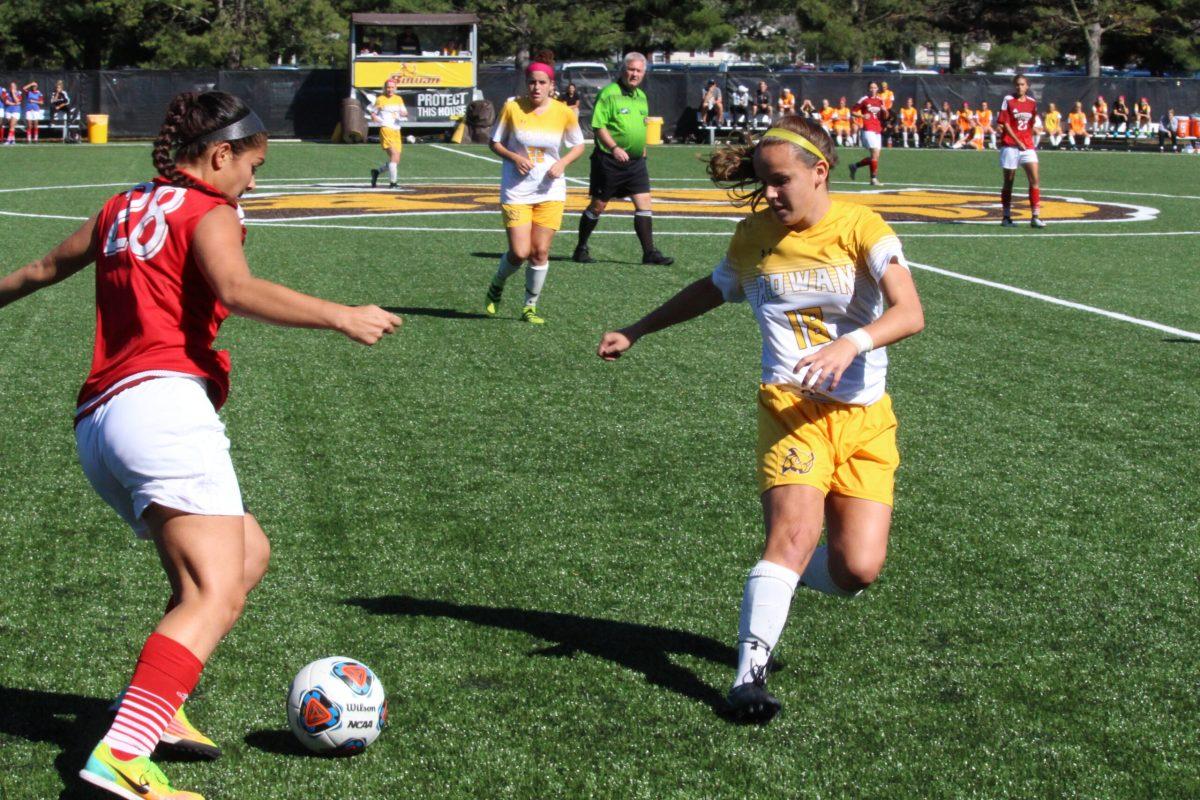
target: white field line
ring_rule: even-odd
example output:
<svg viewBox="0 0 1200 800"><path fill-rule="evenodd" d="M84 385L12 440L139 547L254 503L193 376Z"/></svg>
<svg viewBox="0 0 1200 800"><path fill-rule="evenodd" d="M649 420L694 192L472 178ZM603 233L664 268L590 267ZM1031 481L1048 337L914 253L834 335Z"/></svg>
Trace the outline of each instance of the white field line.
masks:
<svg viewBox="0 0 1200 800"><path fill-rule="evenodd" d="M501 159L466 152L441 145L434 144L432 147L443 151L487 161L497 164L504 164ZM588 182L580 179L569 177L565 177L566 181L574 184L587 186Z"/></svg>
<svg viewBox="0 0 1200 800"><path fill-rule="evenodd" d="M1024 233L966 233L962 234L942 233L905 233L903 239L920 238L989 238L1007 236L1013 236L1027 238L1094 238L1127 237L1195 236L1200 235L1200 231L1168 231L1146 232L1039 232L1028 231Z"/></svg>
<svg viewBox="0 0 1200 800"><path fill-rule="evenodd" d="M327 222L413 216L434 216L442 214L461 215L493 215L496 211L435 211L417 212L413 211L311 216L274 220L246 219L246 225L282 227L293 225L297 227L322 227L334 229L425 232L438 231L492 233L497 229L486 228L351 225L339 224L312 225L299 223ZM905 233L903 239L926 238L946 239L961 238L1098 238L1200 236L1200 230L1192 231L1125 232L1043 232L943 233ZM82 221L89 217L6 211L0 210L0 216L40 219ZM654 235L673 236L723 237L731 234L727 231L668 231L656 230ZM737 222L734 218L693 216L685 219ZM620 235L630 233L626 231L595 230L596 235ZM633 215L623 213L609 213L607 217L628 218ZM571 230L559 232L563 235L573 235ZM577 213L568 212L565 216L578 217Z"/></svg>
<svg viewBox="0 0 1200 800"><path fill-rule="evenodd" d="M1082 304L1014 286L984 279L924 264L909 262L910 267L988 287L1043 301L1049 303L1149 328L1196 341L1200 341L1200 333L1193 332L1165 325L1160 323L1115 312L1093 306Z"/></svg>
<svg viewBox="0 0 1200 800"><path fill-rule="evenodd" d="M1053 304L1133 324L1196 341L1200 341L1200 334L1152 321L1075 302L1010 285L963 274L921 263L909 262L910 267L988 287ZM419 226L391 226L324 224L284 221L261 221L247 220L248 224L258 227L283 227L356 230L380 232L398 231L411 232L455 232L497 234L497 228L458 228ZM75 217L0 211L0 215L61 220L83 221L87 217ZM728 232L670 232L662 231L655 235L698 236L729 236ZM594 234L623 235L634 235L629 231L598 231Z"/></svg>
<svg viewBox="0 0 1200 800"><path fill-rule="evenodd" d="M1164 193L1133 192L1091 188L1068 188L1052 187L1051 192L1062 192L1100 194L1184 200L1200 200L1200 195L1180 195ZM67 185L0 188L0 193L8 193L95 188L128 187L135 185L138 179L123 182ZM955 190L967 190L979 192L998 193L998 186L984 186L922 183L905 183L883 188L888 191L899 190L906 188L921 188ZM349 181L360 181L367 183L368 179L349 176L334 176L330 177L288 178L264 178L259 180L259 184ZM498 177L479 176L415 177L406 179L413 183L430 183L440 181L464 180L481 181L499 181ZM652 178L652 184L668 182L710 184L708 178ZM453 150L439 145L430 146L493 163L501 163L497 159ZM831 183L842 185L864 185L853 181L836 180ZM567 178L583 186L588 183L580 179ZM880 190L864 188L863 192Z"/></svg>
<svg viewBox="0 0 1200 800"><path fill-rule="evenodd" d="M71 216L47 214L4 211L0 211L0 215L11 217L59 220L82 221L88 219L88 217L78 216Z"/></svg>

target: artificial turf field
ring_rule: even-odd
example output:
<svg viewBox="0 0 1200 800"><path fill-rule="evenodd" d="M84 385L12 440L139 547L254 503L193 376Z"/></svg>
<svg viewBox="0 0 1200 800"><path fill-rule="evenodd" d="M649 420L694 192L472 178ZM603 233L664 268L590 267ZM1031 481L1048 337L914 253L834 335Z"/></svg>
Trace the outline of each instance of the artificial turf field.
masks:
<svg viewBox="0 0 1200 800"><path fill-rule="evenodd" d="M499 319L481 316L483 293L505 243L498 213L439 212L250 224L246 250L255 273L328 298L397 308L407 322L399 333L368 350L336 335L229 319L218 341L234 353L233 394L224 412L245 497L273 541L273 566L188 704L192 719L226 749L218 763L164 763L174 783L214 798L644 797L1127 798L1200 796L1197 563L1200 558L1200 333L1200 162L1195 157L1116 153L1042 153L1043 194L1145 206L1143 221L1054 222L1045 231L940 222L896 225L910 261L1044 295L1037 298L923 269L914 272L926 308L926 332L892 348L889 384L900 421L901 466L889 562L876 586L850 603L799 590L779 651L787 665L770 683L785 709L768 728L737 727L720 713L732 671L741 586L762 542L753 460L759 337L748 308L730 307L644 340L617 364L593 356L600 332L632 321L719 261L732 221L657 216L660 249L678 259L672 267L643 267L629 217L606 216L591 243L596 265L571 263L577 218L570 214L556 243L542 304L544 328L518 322L522 277L513 277ZM75 460L70 411L92 351L91 271L0 310L0 565L0 798L94 797L75 778L167 597L158 560L91 491ZM43 253L119 188L151 174L149 146L41 146L0 151L0 261L4 273ZM339 653L369 663L390 691L390 729L364 754L352 759L309 758L287 731L283 698L293 673L309 660ZM283 143L271 146L259 193L317 192L364 184L379 148ZM889 185L998 191L996 154L886 150L880 177ZM405 188L498 182L486 149L407 148L400 170ZM657 190L704 187L700 147L655 149L650 166ZM1048 302L1045 296L1130 316L1165 329ZM862 191L840 168L835 191ZM568 173L586 179L586 158Z"/></svg>

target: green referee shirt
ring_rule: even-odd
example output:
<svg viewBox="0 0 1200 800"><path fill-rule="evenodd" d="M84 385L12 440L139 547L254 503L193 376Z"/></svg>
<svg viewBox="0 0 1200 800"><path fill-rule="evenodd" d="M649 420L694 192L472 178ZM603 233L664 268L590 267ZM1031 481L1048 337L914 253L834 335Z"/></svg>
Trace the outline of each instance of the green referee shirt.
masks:
<svg viewBox="0 0 1200 800"><path fill-rule="evenodd" d="M647 96L640 88L626 89L617 81L605 87L597 96L591 122L593 130L603 128L607 130L617 145L626 151L632 159L644 156L646 141L646 118L648 114ZM608 152L597 136L596 146L604 152Z"/></svg>

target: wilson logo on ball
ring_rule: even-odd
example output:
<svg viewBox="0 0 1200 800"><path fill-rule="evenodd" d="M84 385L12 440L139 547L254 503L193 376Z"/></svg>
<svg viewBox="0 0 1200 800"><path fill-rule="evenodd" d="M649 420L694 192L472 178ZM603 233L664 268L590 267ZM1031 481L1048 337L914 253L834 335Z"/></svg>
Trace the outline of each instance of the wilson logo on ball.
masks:
<svg viewBox="0 0 1200 800"><path fill-rule="evenodd" d="M350 662L339 662L333 666L332 671L335 676L339 678L357 695L364 696L370 693L372 684L372 676L369 670L361 664Z"/></svg>
<svg viewBox="0 0 1200 800"><path fill-rule="evenodd" d="M305 692L301 700L301 719L305 731L310 734L315 734L336 728L341 724L341 709L334 703L317 687Z"/></svg>

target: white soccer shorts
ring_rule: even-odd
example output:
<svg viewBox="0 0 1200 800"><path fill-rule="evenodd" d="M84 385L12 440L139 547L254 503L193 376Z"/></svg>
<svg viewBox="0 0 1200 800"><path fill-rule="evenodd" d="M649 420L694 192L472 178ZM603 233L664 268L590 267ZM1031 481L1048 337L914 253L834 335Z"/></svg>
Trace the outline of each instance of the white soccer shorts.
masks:
<svg viewBox="0 0 1200 800"><path fill-rule="evenodd" d="M25 112L25 117L27 121L42 121L44 112L43 110L30 110Z"/></svg>
<svg viewBox="0 0 1200 800"><path fill-rule="evenodd" d="M1001 148L1000 153L1000 165L1002 169L1009 170L1015 170L1021 165L1038 163L1038 158L1036 150L1030 148L1022 150L1016 147L1006 146Z"/></svg>
<svg viewBox="0 0 1200 800"><path fill-rule="evenodd" d="M231 461L225 429L208 396L202 377L155 377L119 393L84 417L76 427L77 452L85 474L98 495L119 514L139 538L149 538L149 525L140 517L151 504L199 515L242 516L244 511L239 484Z"/></svg>
<svg viewBox="0 0 1200 800"><path fill-rule="evenodd" d="M882 148L881 138L881 134L878 132L864 130L860 132L860 138L861 146L870 150L878 150Z"/></svg>

